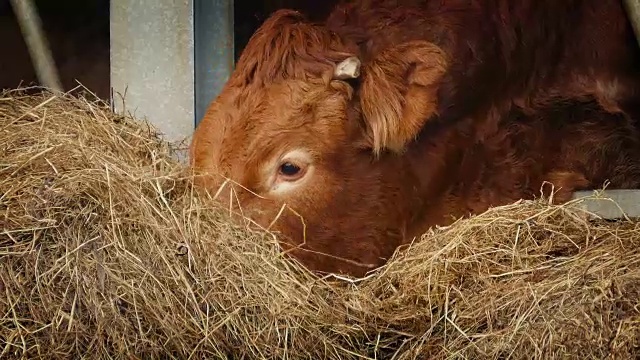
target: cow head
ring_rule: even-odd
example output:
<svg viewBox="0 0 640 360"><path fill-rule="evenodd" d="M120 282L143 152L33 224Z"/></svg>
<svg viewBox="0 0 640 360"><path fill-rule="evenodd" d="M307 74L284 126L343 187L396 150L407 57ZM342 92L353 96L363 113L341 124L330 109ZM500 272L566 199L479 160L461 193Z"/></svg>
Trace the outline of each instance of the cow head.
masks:
<svg viewBox="0 0 640 360"><path fill-rule="evenodd" d="M396 154L379 154L384 147L398 151L414 136L433 108L431 103L411 104L411 98L430 93L434 74L439 73L438 62L430 63L415 61L421 56L433 55L434 49L421 43L407 44L385 52L366 65L358 57L358 48L320 26L307 23L298 12L281 10L268 19L249 41L232 75L219 96L213 101L194 134L191 149L192 166L199 175L197 182L234 210L264 227L279 231L283 247L311 269L360 275L384 263L402 241L415 188L406 182L404 158Z"/></svg>

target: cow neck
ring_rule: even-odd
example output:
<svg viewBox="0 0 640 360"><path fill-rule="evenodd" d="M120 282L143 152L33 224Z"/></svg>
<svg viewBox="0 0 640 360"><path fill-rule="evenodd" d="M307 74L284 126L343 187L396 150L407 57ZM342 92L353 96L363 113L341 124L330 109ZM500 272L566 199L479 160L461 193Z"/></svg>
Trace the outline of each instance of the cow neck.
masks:
<svg viewBox="0 0 640 360"><path fill-rule="evenodd" d="M466 214L466 210L454 195L455 187L463 178L463 161L467 148L472 141L470 137L473 133L470 128L465 128L465 122L456 126L446 126L435 120L428 123L413 143L409 144L406 152L402 156L403 199L407 205L407 213L411 214L406 225L406 232L408 240L425 232L431 227L448 225L457 218Z"/></svg>

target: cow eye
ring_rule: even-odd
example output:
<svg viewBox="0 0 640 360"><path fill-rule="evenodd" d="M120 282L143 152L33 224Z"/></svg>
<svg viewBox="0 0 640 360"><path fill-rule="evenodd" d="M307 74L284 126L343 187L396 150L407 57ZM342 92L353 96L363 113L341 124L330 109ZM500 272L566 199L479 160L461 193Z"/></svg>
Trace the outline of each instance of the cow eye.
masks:
<svg viewBox="0 0 640 360"><path fill-rule="evenodd" d="M287 177L295 177L300 173L301 169L300 167L294 164L289 162L286 162L280 165L279 173Z"/></svg>

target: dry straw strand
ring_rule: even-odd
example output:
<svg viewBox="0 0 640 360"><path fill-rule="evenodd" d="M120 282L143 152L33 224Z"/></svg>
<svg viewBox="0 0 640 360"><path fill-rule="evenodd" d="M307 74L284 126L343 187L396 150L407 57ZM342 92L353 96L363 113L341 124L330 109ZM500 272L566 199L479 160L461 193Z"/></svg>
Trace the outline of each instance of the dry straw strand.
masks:
<svg viewBox="0 0 640 360"><path fill-rule="evenodd" d="M175 147L164 142L150 125L125 114L114 114L109 107L89 94L55 94L34 89L16 89L0 94L0 295L0 358L121 358L452 359L465 358L509 359L617 359L637 357L640 347L640 225L632 220L614 222L587 221L575 202L557 207L542 199L501 206L443 228L434 229L396 253L389 263L363 279L315 276L282 254L277 244L277 234L228 221L228 211L192 189L188 168L174 159Z"/></svg>

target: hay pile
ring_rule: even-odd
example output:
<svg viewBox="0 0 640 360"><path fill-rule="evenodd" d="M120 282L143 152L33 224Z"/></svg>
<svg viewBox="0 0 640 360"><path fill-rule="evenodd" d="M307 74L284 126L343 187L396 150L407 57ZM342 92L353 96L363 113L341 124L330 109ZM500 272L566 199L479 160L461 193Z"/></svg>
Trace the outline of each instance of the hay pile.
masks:
<svg viewBox="0 0 640 360"><path fill-rule="evenodd" d="M171 158L172 148L159 140L147 125L110 112L105 105L83 97L56 97L48 93L30 96L15 90L0 95L0 358L63 358L78 357L197 358L386 359L499 358L546 359L559 358L631 358L640 353L640 226L632 221L587 223L576 206L548 206L542 201L520 203L496 209L429 234L370 277L357 281L319 279L280 255L273 236L230 224L223 209L193 195L187 171Z"/></svg>

